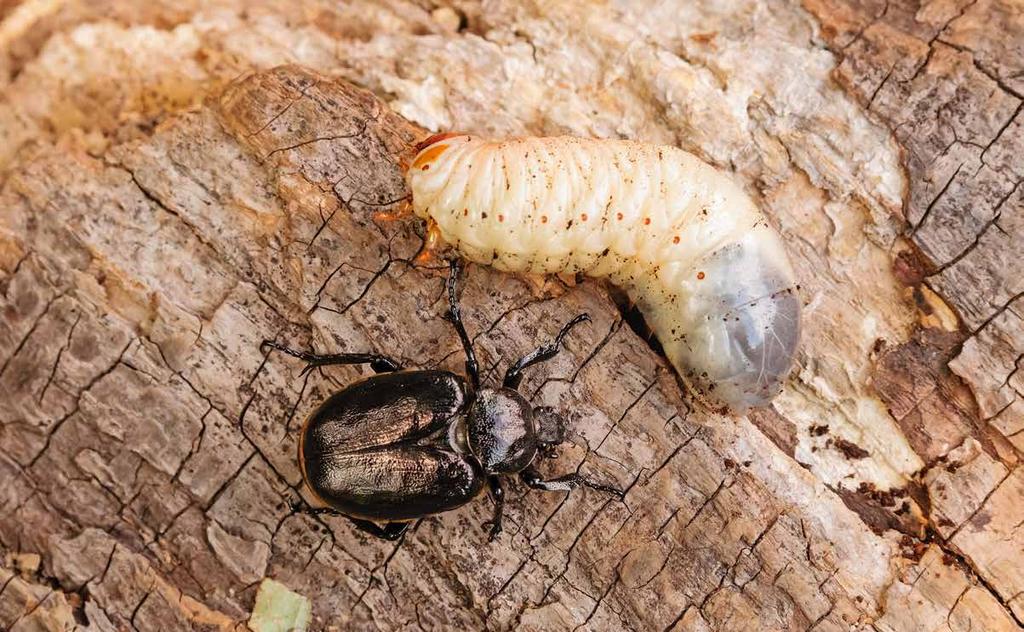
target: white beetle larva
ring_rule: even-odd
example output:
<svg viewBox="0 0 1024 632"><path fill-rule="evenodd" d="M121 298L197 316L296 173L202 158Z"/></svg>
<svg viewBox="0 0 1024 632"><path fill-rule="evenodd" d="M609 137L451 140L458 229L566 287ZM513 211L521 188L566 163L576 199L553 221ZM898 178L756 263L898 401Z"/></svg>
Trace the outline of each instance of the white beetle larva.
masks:
<svg viewBox="0 0 1024 632"><path fill-rule="evenodd" d="M789 372L799 337L801 304L797 294L794 275L780 238L747 194L726 175L679 148L613 140L591 140L567 137L513 139L499 142L448 134L432 137L423 144L408 172L415 214L434 223L442 238L469 260L510 272L577 273L607 278L635 300L681 378L705 402L739 412L766 404L776 395Z"/></svg>

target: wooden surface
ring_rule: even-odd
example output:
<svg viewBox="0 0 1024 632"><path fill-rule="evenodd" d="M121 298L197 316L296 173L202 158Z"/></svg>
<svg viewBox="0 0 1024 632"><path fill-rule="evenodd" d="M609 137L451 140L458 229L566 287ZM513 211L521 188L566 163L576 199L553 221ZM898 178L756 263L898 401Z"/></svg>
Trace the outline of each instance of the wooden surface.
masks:
<svg viewBox="0 0 1024 632"><path fill-rule="evenodd" d="M313 601L313 629L1015 630L1024 622L1024 418L1023 260L1024 13L1011 2L856 3L833 0L612 4L456 3L455 8L402 3L222 2L214 4L45 1L0 2L0 534L0 629L244 629L260 580L270 576ZM735 173L779 227L793 255L807 306L799 368L772 407L745 417L714 416L689 402L666 365L628 325L602 285L509 276L470 267L461 300L489 378L580 310L595 320L574 332L565 354L526 378L526 393L568 412L574 437L544 472L581 471L629 489L623 502L585 489L567 496L511 490L506 534L487 545L488 500L424 521L396 545L369 539L342 520L295 515L288 506L300 487L294 447L300 422L324 395L362 374L349 366L299 377L299 363L257 349L264 336L323 350L377 350L416 366L461 367L458 340L445 320L440 263L415 263L424 230L416 220L391 217L407 194L400 169L412 143L430 129L497 135L569 133L677 144Z"/></svg>

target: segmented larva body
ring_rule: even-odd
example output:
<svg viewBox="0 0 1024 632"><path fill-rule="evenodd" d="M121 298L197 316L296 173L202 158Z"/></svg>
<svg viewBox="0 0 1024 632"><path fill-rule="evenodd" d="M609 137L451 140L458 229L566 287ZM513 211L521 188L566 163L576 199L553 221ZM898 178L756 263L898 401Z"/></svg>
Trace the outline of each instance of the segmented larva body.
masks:
<svg viewBox="0 0 1024 632"><path fill-rule="evenodd" d="M443 135L427 141L408 170L414 212L435 224L442 238L467 259L511 272L576 273L607 278L635 300L680 376L705 402L739 412L768 403L779 391L790 369L799 337L801 306L792 269L780 239L750 198L728 176L679 148L613 140L591 140L567 137L513 139L497 142L466 136Z"/></svg>

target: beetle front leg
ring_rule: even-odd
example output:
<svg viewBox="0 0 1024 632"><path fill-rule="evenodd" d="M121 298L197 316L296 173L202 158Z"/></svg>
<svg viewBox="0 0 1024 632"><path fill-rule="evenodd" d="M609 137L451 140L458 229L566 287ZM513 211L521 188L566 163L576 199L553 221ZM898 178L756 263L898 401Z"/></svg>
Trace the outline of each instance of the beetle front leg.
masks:
<svg viewBox="0 0 1024 632"><path fill-rule="evenodd" d="M551 343L539 347L516 361L508 370L503 381L504 388L518 389L523 377L522 372L529 366L552 359L559 353L563 340L573 327L583 322L587 322L591 320L588 314L584 313L578 315L565 324Z"/></svg>
<svg viewBox="0 0 1024 632"><path fill-rule="evenodd" d="M455 328L463 346L466 357L465 367L474 390L478 390L480 386L479 368L472 342L466 331L461 315L461 311L456 296L456 288L460 267L458 260L452 259L449 263L449 274L446 285L449 308L448 318Z"/></svg>
<svg viewBox="0 0 1024 632"><path fill-rule="evenodd" d="M488 480L491 494L495 504L494 512L492 520L486 521L483 526L485 527L490 526L489 541L494 541L503 530L502 523L505 498L504 489L499 476L491 475Z"/></svg>
<svg viewBox="0 0 1024 632"><path fill-rule="evenodd" d="M269 340L264 340L260 346L261 352L265 348L271 348L305 361L307 365L299 375L303 375L317 367L336 365L368 364L377 373L383 373L401 370L401 365L390 358L378 354L362 353L318 354L310 352L293 349Z"/></svg>
<svg viewBox="0 0 1024 632"><path fill-rule="evenodd" d="M520 472L520 478L529 488L545 491L570 491L581 486L585 486L597 490L617 495L621 499L624 495L623 491L613 486L602 484L576 473L566 475L546 480L533 468L529 467Z"/></svg>

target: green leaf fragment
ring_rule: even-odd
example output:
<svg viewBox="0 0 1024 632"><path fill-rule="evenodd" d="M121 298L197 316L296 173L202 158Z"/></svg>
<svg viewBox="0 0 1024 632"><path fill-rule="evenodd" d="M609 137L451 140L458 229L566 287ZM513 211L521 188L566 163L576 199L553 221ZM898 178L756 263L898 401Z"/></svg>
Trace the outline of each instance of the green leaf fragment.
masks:
<svg viewBox="0 0 1024 632"><path fill-rule="evenodd" d="M311 604L308 598L289 589L285 585L270 578L265 578L260 585L253 610L248 623L249 627L255 632L305 632L311 616Z"/></svg>

